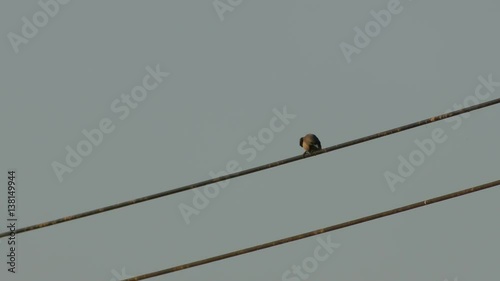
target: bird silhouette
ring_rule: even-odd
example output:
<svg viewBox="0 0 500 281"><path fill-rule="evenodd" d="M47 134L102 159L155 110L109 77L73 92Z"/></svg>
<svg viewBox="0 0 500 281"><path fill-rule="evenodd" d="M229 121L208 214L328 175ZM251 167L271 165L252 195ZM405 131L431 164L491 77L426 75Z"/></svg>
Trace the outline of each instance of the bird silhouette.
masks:
<svg viewBox="0 0 500 281"><path fill-rule="evenodd" d="M305 151L303 155L305 156L307 154L311 154L314 152L322 149L320 140L319 140L317 136L313 134L308 134L303 137L300 138L300 146L304 148Z"/></svg>

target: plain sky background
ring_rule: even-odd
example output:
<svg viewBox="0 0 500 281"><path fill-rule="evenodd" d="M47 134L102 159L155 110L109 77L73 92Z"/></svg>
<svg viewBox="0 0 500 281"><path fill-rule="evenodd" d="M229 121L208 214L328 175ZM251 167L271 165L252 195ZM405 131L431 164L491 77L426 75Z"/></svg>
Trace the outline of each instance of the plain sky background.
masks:
<svg viewBox="0 0 500 281"><path fill-rule="evenodd" d="M480 75L500 82L500 2L493 0L400 1L403 9L349 64L338 46L343 42L354 44L355 27L363 28L372 18L369 11L387 9L388 0L244 1L220 19L211 1L70 1L15 54L7 33L21 34L22 16L30 19L41 7L33 1L3 1L0 5L0 94L0 174L0 231L6 231L7 169L17 169L18 226L25 226L167 190L209 178L209 171L220 171L233 159L245 169L303 153L298 138L310 132L317 134L325 147L446 112L474 93ZM190 191L86 218L18 235L18 274L7 273L5 237L0 244L0 281L116 280L115 273L124 270L128 276L139 275L342 222L498 179L500 128L500 107L495 106L472 113L455 131L452 123L443 121L367 143L231 180L226 188L186 224L179 210L179 204L193 205L194 191ZM496 280L500 274L500 229L498 216L500 192L497 188L319 236L341 245L307 280L392 281ZM282 280L283 273L312 255L318 243L315 237L149 280ZM73 148L85 138L80 131L97 128L101 118L110 118L116 127L71 173L65 173L60 183L51 166L52 161L65 162L67 144ZM405 158L417 148L415 141L429 138L435 128L441 128L448 138L402 183L397 183L392 193L383 174L388 170L396 174L400 155ZM148 66L157 66L171 75L123 120L110 110L111 102L141 83ZM283 107L296 116L251 162L236 149L248 137L257 135ZM499 86L489 99L500 98Z"/></svg>

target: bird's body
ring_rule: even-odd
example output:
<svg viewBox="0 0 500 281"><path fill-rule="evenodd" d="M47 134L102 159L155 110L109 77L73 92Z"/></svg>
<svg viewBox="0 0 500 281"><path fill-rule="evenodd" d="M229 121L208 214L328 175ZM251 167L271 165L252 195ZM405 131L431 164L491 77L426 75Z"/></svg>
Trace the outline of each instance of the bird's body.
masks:
<svg viewBox="0 0 500 281"><path fill-rule="evenodd" d="M321 144L321 143L316 135L312 134L308 134L301 138L300 139L300 146L304 148L305 151L304 154L305 155L309 153L310 154L314 152L322 149Z"/></svg>

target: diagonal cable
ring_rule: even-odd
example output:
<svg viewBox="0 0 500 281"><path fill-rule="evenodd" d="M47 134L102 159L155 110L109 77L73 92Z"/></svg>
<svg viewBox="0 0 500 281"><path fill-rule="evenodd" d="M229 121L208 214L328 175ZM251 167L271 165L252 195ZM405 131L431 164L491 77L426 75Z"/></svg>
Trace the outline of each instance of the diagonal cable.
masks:
<svg viewBox="0 0 500 281"><path fill-rule="evenodd" d="M390 210L375 214L353 220L342 223L293 236L254 246L205 259L181 265L158 271L137 276L123 280L121 281L133 281L142 280L187 269L222 260L268 248L310 237L359 224L400 213L428 205L458 197L494 187L500 185L500 180L499 180L477 186L444 195Z"/></svg>
<svg viewBox="0 0 500 281"><path fill-rule="evenodd" d="M302 156L301 155L285 159L244 170L223 176L172 189L162 192L146 196L104 207L69 216L17 229L17 234L42 228L74 220L128 206L155 199L171 195L218 182L268 169L325 153L355 145L401 132L458 115L468 112L491 106L500 103L500 98L451 112L442 114L419 121L367 136L322 149L311 155ZM10 236L10 232L2 232L0 238Z"/></svg>

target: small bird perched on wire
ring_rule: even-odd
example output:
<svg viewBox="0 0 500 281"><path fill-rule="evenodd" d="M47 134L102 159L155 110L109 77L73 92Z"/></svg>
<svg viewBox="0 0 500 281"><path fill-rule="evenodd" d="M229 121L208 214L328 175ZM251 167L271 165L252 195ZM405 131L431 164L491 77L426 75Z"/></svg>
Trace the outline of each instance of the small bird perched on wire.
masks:
<svg viewBox="0 0 500 281"><path fill-rule="evenodd" d="M319 140L317 136L313 134L308 134L301 138L300 139L300 146L304 148L305 151L303 155L310 154L314 152L322 149L320 140Z"/></svg>

